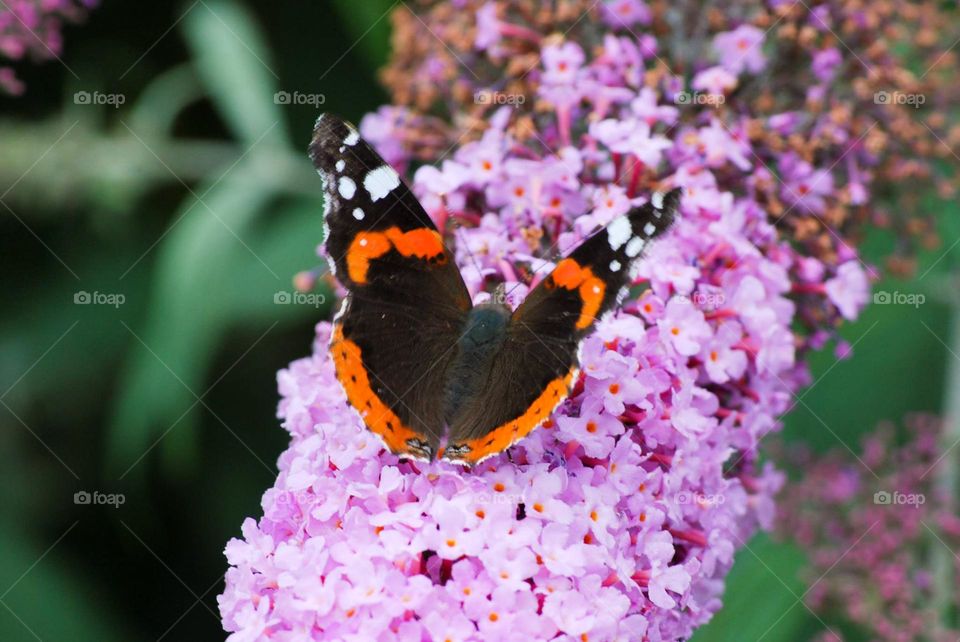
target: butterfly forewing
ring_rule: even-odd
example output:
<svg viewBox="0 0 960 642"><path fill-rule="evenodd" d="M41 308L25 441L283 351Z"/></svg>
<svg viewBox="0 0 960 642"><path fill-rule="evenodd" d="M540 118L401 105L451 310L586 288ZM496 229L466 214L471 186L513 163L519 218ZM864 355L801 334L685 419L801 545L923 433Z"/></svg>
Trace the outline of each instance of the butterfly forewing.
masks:
<svg viewBox="0 0 960 642"><path fill-rule="evenodd" d="M351 124L327 113L317 120L309 153L324 183L326 236L325 249L334 272L348 293L334 324L330 350L349 403L357 409L367 427L382 438L393 453L431 460L437 451L443 431L443 398L447 370L455 354L458 337L471 306L468 291L438 230L405 183Z"/></svg>

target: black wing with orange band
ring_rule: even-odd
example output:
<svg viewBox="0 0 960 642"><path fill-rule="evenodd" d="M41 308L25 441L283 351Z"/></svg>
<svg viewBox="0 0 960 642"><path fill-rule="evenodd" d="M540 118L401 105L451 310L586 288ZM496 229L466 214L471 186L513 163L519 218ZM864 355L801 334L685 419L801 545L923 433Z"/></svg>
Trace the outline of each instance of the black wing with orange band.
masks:
<svg viewBox="0 0 960 642"><path fill-rule="evenodd" d="M613 221L609 226L593 235L557 264L555 268L527 297L512 315L507 325L507 335L497 355L492 359L483 393L465 401L451 421L448 443L442 456L446 459L472 465L507 448L539 426L566 397L576 374L580 341L589 333L597 319L614 307L630 283L632 267L650 241L672 225L680 198L680 190L676 189L665 195L655 194L650 202Z"/></svg>
<svg viewBox="0 0 960 642"><path fill-rule="evenodd" d="M435 225L394 169L361 137L354 126L328 113L317 120L309 152L314 164L324 183L326 236L325 249L334 272L349 293L335 321L330 347L339 379L352 406L358 411L367 427L382 438L393 453L430 460L439 448L443 427L442 409L446 375L471 304L466 286Z"/></svg>

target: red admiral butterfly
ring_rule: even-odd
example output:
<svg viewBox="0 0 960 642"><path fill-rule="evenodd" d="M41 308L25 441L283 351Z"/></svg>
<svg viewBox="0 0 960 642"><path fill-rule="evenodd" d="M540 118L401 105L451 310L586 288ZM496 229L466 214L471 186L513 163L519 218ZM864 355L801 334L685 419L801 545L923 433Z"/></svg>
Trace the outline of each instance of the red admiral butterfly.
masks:
<svg viewBox="0 0 960 642"><path fill-rule="evenodd" d="M653 195L651 202L618 218L586 240L558 264L513 312L505 305L491 302L475 306L440 232L400 177L361 137L354 126L327 113L317 120L309 153L324 183L327 252L334 273L348 293L336 318L330 346L339 381L367 427L382 438L392 453L423 460L441 459L472 465L507 448L539 426L566 396L577 372L579 345L599 317L613 308L629 287L631 267L649 241L671 227L681 191Z"/></svg>

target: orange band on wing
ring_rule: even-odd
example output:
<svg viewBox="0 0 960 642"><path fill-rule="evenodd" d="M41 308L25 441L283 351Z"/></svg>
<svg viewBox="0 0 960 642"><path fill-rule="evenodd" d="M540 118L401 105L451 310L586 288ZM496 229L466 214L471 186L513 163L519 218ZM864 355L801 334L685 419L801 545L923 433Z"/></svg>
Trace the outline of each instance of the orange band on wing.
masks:
<svg viewBox="0 0 960 642"><path fill-rule="evenodd" d="M577 290L582 300L581 314L576 323L576 329L583 329L587 327L594 321L602 303L606 287L605 283L599 278L595 276L590 268L581 266L577 261L571 258L567 258L560 261L549 277L554 285L570 290Z"/></svg>
<svg viewBox="0 0 960 642"><path fill-rule="evenodd" d="M352 281L359 284L366 283L370 260L384 256L392 248L397 250L402 256L423 259L445 258L446 256L441 237L437 231L429 228L420 228L404 232L395 226L382 231L359 232L349 246L346 258L348 274Z"/></svg>
<svg viewBox="0 0 960 642"><path fill-rule="evenodd" d="M523 415L494 429L485 436L460 444L448 446L447 450L465 445L470 448L460 460L472 465L489 456L501 452L530 433L546 419L557 405L566 398L574 372L572 369L568 374L551 381L537 399L531 404Z"/></svg>
<svg viewBox="0 0 960 642"><path fill-rule="evenodd" d="M411 230L407 232L400 232L399 228L391 227L385 231L386 236L401 255L409 257L411 256L424 259L444 254L444 247L439 233L435 230L428 228L422 228Z"/></svg>
<svg viewBox="0 0 960 642"><path fill-rule="evenodd" d="M388 252L391 247L391 243L383 233L377 232L360 232L356 236L349 247L346 258L349 278L356 283L365 283L370 260L377 258Z"/></svg>
<svg viewBox="0 0 960 642"><path fill-rule="evenodd" d="M360 347L354 342L344 337L341 323L336 323L334 329L330 349L334 359L336 374L346 393L348 401L359 413L368 429L380 436L390 450L396 454L408 454L410 449L407 443L408 439L427 440L424 436L405 426L397 416L376 394L371 387L367 371L363 364Z"/></svg>

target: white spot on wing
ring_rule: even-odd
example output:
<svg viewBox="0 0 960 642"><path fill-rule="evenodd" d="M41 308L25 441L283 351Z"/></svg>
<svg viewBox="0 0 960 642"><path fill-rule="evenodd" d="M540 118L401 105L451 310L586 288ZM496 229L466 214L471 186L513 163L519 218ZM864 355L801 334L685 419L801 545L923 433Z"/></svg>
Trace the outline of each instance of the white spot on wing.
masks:
<svg viewBox="0 0 960 642"><path fill-rule="evenodd" d="M612 250L617 250L625 243L629 240L632 234L632 228L629 219L625 216L620 216L611 223L607 229L608 241Z"/></svg>
<svg viewBox="0 0 960 642"><path fill-rule="evenodd" d="M338 186L338 191L342 197L348 200L354 196L356 189L356 183L350 178L345 176L339 177Z"/></svg>
<svg viewBox="0 0 960 642"><path fill-rule="evenodd" d="M359 133L351 127L349 135L343 141L346 146L352 146L359 142Z"/></svg>
<svg viewBox="0 0 960 642"><path fill-rule="evenodd" d="M354 218L357 220L363 220L365 215L362 209L360 208L355 208L352 213Z"/></svg>
<svg viewBox="0 0 960 642"><path fill-rule="evenodd" d="M609 269L613 272L618 272L621 268L622 267L620 262L616 260L612 260L609 265Z"/></svg>
<svg viewBox="0 0 960 642"><path fill-rule="evenodd" d="M389 192L399 186L400 182L399 176L394 169L386 164L369 172L364 179L364 186L371 196L371 200L375 202L381 198L385 197Z"/></svg>
<svg viewBox="0 0 960 642"><path fill-rule="evenodd" d="M648 236L652 236L656 230L656 226L652 223L648 222L644 227L643 232Z"/></svg>
<svg viewBox="0 0 960 642"><path fill-rule="evenodd" d="M625 251L628 257L633 258L640 254L645 244L644 240L639 237L635 237L628 242Z"/></svg>
<svg viewBox="0 0 960 642"><path fill-rule="evenodd" d="M339 310L334 319L335 323L341 317L343 316L347 309L348 305L348 298L345 297L342 301Z"/></svg>
<svg viewBox="0 0 960 642"><path fill-rule="evenodd" d="M344 170L345 166L345 162L342 158L336 162L335 167L337 171L341 172Z"/></svg>
<svg viewBox="0 0 960 642"><path fill-rule="evenodd" d="M651 197L651 202L655 208L659 210L663 208L664 198L664 194L659 192L654 192Z"/></svg>

